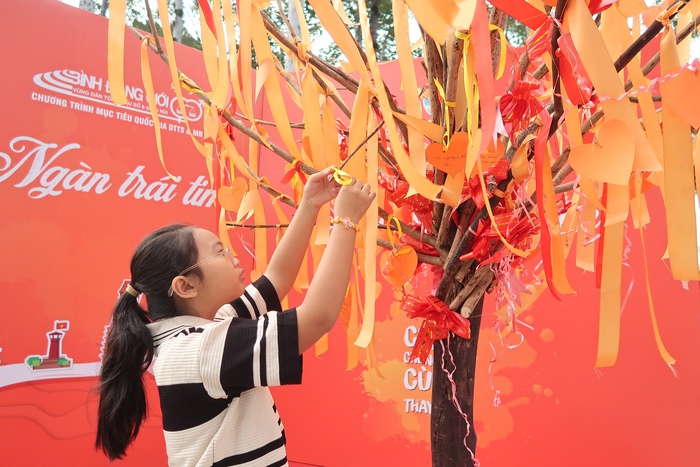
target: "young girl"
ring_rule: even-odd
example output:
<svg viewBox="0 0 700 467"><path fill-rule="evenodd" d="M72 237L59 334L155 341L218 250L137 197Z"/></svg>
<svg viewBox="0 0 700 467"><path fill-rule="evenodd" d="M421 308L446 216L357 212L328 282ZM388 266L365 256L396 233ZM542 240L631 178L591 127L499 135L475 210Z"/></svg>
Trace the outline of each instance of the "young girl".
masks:
<svg viewBox="0 0 700 467"><path fill-rule="evenodd" d="M131 261L131 283L115 304L102 362L96 444L111 460L123 457L146 416L147 406L142 376L156 356L153 369L160 398L169 466L287 465L284 428L267 386L301 383L302 353L332 328L337 319L349 280L357 226L376 194L358 180L341 188L333 179L330 168L309 177L300 205L273 255L265 275L246 287L240 263L212 232L191 226L173 225L154 231L137 247ZM336 198L331 232L325 252L301 306L282 312L280 302L293 285L303 259L320 206ZM140 294L146 295L148 311L141 308L137 301Z"/></svg>

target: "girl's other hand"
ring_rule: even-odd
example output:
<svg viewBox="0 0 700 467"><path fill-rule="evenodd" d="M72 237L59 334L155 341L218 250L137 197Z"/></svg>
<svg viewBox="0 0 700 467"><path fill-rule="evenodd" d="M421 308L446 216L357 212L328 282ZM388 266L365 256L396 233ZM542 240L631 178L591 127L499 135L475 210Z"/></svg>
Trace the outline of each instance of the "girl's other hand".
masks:
<svg viewBox="0 0 700 467"><path fill-rule="evenodd" d="M305 186L302 201L306 201L319 210L325 204L337 197L341 187L334 179L332 168L330 167L314 174L309 177Z"/></svg>
<svg viewBox="0 0 700 467"><path fill-rule="evenodd" d="M360 221L376 196L376 193L372 191L369 184L364 184L359 180L355 179L351 184L342 187L334 206L334 214L338 217L348 217L354 224Z"/></svg>

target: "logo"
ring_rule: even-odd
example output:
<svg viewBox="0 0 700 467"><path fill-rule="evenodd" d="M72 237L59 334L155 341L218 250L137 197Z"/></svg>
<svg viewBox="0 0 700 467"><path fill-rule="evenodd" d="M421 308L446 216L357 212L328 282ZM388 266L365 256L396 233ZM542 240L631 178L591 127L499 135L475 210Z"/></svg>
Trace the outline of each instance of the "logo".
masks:
<svg viewBox="0 0 700 467"><path fill-rule="evenodd" d="M71 108L108 117L114 117L115 110L139 114L151 115L145 92L142 88L126 85L125 91L128 101L127 106L117 106L113 104L110 93L108 80L76 70L58 70L35 74L33 79L34 83L42 89L62 94L76 100L69 103ZM155 100L159 118L180 123L184 122L176 95L162 92L155 95ZM203 105L198 99L190 99L183 97L186 118L190 121L195 122L201 120L203 116ZM48 96L33 95L32 99L51 103ZM107 106L107 109L101 108L94 109L94 104ZM126 118L116 117L131 122L134 117ZM67 107L67 101L59 105Z"/></svg>

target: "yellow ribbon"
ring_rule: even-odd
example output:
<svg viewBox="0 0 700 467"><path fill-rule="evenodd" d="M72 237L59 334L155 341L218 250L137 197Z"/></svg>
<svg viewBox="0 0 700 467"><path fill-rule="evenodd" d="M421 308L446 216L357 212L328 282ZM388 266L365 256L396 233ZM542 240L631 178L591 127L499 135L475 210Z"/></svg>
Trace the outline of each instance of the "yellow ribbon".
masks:
<svg viewBox="0 0 700 467"><path fill-rule="evenodd" d="M454 102L448 102L443 88L438 80L434 78L434 84L435 84L439 94L444 103L445 107L444 113L445 125L446 129L443 135L443 144L445 148L449 147L450 137L450 130L449 107L455 107L456 103Z"/></svg>
<svg viewBox="0 0 700 467"><path fill-rule="evenodd" d="M392 252L396 252L397 248L394 241L395 235L393 231L391 230L390 225L393 221L397 228L396 239L400 239L402 235L402 228L398 219L394 215L390 215L387 219L387 228L389 241L392 248Z"/></svg>
<svg viewBox="0 0 700 467"><path fill-rule="evenodd" d="M462 66L464 67L464 78L465 94L467 102L467 133L471 142L474 128L479 126L477 125L473 125L474 118L479 101L478 94L478 87L477 83L473 81L474 77L474 73L468 65L469 49L471 37L471 33L467 33L460 31L456 31L455 36L464 41Z"/></svg>
<svg viewBox="0 0 700 467"><path fill-rule="evenodd" d="M499 64L496 79L499 79L503 74L505 69L506 61L506 39L504 31L499 27L493 24L489 24L489 31L498 31L500 40L500 45Z"/></svg>
<svg viewBox="0 0 700 467"><path fill-rule="evenodd" d="M203 91L195 84L193 80L192 80L183 73L181 71L178 76L181 87L182 87L191 93L202 93Z"/></svg>
<svg viewBox="0 0 700 467"><path fill-rule="evenodd" d="M335 181L339 184L345 186L351 184L354 178L349 174L335 167L331 167Z"/></svg>

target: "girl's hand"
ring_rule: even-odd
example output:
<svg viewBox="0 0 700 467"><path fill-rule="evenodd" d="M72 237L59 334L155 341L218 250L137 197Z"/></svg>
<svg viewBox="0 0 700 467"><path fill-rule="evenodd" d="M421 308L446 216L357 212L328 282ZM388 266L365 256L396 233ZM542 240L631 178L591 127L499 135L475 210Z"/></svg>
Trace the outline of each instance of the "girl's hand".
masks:
<svg viewBox="0 0 700 467"><path fill-rule="evenodd" d="M302 200L307 202L318 209L338 196L341 186L334 179L332 169L330 167L314 174L309 177L305 186Z"/></svg>
<svg viewBox="0 0 700 467"><path fill-rule="evenodd" d="M334 207L334 215L338 217L348 217L353 223L357 223L362 218L376 196L376 193L372 191L369 184L364 184L359 180L355 179L351 184L342 187Z"/></svg>

